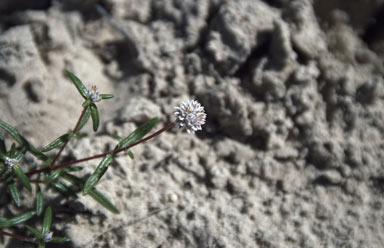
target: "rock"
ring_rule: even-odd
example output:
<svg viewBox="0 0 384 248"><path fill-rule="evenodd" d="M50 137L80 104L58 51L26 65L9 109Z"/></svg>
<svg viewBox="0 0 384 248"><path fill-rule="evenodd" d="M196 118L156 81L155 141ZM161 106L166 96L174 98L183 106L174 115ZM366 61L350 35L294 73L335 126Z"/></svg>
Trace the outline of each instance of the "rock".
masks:
<svg viewBox="0 0 384 248"><path fill-rule="evenodd" d="M193 1L189 0L178 0L174 1L157 1L153 2L153 14L158 18L162 18L170 20L174 23L175 27L179 32L183 34L183 37L186 47L191 47L196 46L200 39L206 38L200 36L204 28L206 28L209 9L210 5L210 1L202 0Z"/></svg>
<svg viewBox="0 0 384 248"><path fill-rule="evenodd" d="M266 33L271 33L273 26L273 21L277 14L267 5L263 1L243 0L241 1L229 1L222 5L212 21L211 29L209 32L205 48L212 56L214 61L220 71L230 75L236 72L239 67L243 64L252 51L256 49L266 41Z"/></svg>
<svg viewBox="0 0 384 248"><path fill-rule="evenodd" d="M335 170L329 170L320 174L315 180L316 183L327 185L335 185L340 184L342 180L341 176L339 172Z"/></svg>
<svg viewBox="0 0 384 248"><path fill-rule="evenodd" d="M50 4L50 0L38 0L31 2L27 2L20 0L14 0L16 1L9 0L5 0L0 3L0 14L7 14L16 11L21 11L27 9L43 9L47 8Z"/></svg>
<svg viewBox="0 0 384 248"><path fill-rule="evenodd" d="M288 21L291 25L292 40L294 48L301 52L305 56L309 58L313 58L317 57L322 53L326 51L326 47L325 36L320 28L315 15L313 7L309 0L297 0L291 1L285 7L283 14L283 18Z"/></svg>
<svg viewBox="0 0 384 248"><path fill-rule="evenodd" d="M129 104L120 110L119 115L119 120L122 122L131 122L140 123L142 124L148 121L157 116L161 113L161 111L160 107L151 101L148 100L144 98L137 97L131 99Z"/></svg>
<svg viewBox="0 0 384 248"><path fill-rule="evenodd" d="M290 64L295 63L296 58L296 54L293 49L291 43L291 36L288 24L282 20L277 19L274 23L274 30L272 34L270 49L271 63L273 67L282 68Z"/></svg>
<svg viewBox="0 0 384 248"><path fill-rule="evenodd" d="M247 103L241 100L241 92L239 88L236 84L236 82L229 81L228 84L218 87L213 91L207 93L209 94L205 94L202 101L207 113L210 118L214 119L218 122L219 126L215 126L216 132L223 132L228 134L233 137L240 139L252 135L252 129L250 120L248 119L248 115Z"/></svg>
<svg viewBox="0 0 384 248"><path fill-rule="evenodd" d="M110 136L116 133L124 138L143 123L158 115L160 122L151 133L174 121L174 107L189 99L195 99L202 103L207 113L207 122L195 136L177 128L173 128L133 148L134 159L121 153L116 157L96 186L121 210L119 215L112 214L89 196L69 198L39 182L46 203L51 204L54 210L52 227L58 235L72 238L64 247L245 247L382 247L384 215L380 201L384 191L383 161L384 133L384 91L381 44L382 38L381 26L383 0L357 1L323 0L154 0L126 1L122 0L52 1L45 7L34 3L0 0L0 118L13 126L38 149L73 128L81 111L83 99L66 75L65 70L73 71L88 87L95 83L102 93L113 93L115 98L96 103L101 119L99 132L94 133L90 122L85 125L80 135L69 142L58 163L111 151L119 141ZM25 190L20 190L22 209L9 202L10 194L1 182L5 194L0 199L0 217L10 218L27 209L34 209L35 199ZM82 170L69 172L85 180L97 168L101 158L77 164ZM20 165L26 173L42 164L28 152ZM6 237L2 246L7 247L35 247ZM13 141L4 130L0 129L8 149ZM21 224L14 234L30 236ZM109 15L101 15L95 7L103 7ZM71 187L69 182L60 177L59 181ZM56 150L46 154L54 157Z"/></svg>

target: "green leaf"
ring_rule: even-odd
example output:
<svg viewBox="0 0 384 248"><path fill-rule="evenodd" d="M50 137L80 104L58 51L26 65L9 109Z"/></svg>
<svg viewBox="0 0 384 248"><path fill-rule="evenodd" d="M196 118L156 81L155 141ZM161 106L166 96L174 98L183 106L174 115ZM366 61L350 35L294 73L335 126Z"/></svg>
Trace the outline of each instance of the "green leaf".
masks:
<svg viewBox="0 0 384 248"><path fill-rule="evenodd" d="M36 148L27 141L24 137L20 135L16 129L7 123L1 120L0 121L0 127L4 129L7 132L21 145L26 147L28 151L29 151L38 158L42 160L46 160L47 158L47 156L46 156Z"/></svg>
<svg viewBox="0 0 384 248"><path fill-rule="evenodd" d="M134 154L130 151L132 150L126 150L125 152L133 161L134 158Z"/></svg>
<svg viewBox="0 0 384 248"><path fill-rule="evenodd" d="M14 150L12 154L11 153L11 157L17 160L17 161L21 161L23 158L27 150L27 149L25 146Z"/></svg>
<svg viewBox="0 0 384 248"><path fill-rule="evenodd" d="M83 167L79 166L67 166L69 167L65 167L64 170L67 171L79 171L83 170Z"/></svg>
<svg viewBox="0 0 384 248"><path fill-rule="evenodd" d="M91 191L90 189L89 195L107 209L113 213L117 214L121 213L120 212L116 206L105 196L100 192L94 188ZM63 174L63 178L68 181L80 187L83 187L84 183L85 182L81 179L71 174L64 172Z"/></svg>
<svg viewBox="0 0 384 248"><path fill-rule="evenodd" d="M27 145L27 150L32 153L35 157L43 161L45 161L49 159L48 157L39 150L29 143L27 141L26 147Z"/></svg>
<svg viewBox="0 0 384 248"><path fill-rule="evenodd" d="M106 99L110 99L114 97L112 94L100 94L100 96L99 94L100 98L105 100Z"/></svg>
<svg viewBox="0 0 384 248"><path fill-rule="evenodd" d="M64 172L62 176L62 178L74 185L80 187L78 188L82 188L84 184L84 181L81 179L69 173L65 172Z"/></svg>
<svg viewBox="0 0 384 248"><path fill-rule="evenodd" d="M25 213L24 213L10 219L9 218L9 222L10 226L13 226L19 224L28 220L34 216L35 215L35 211L29 211Z"/></svg>
<svg viewBox="0 0 384 248"><path fill-rule="evenodd" d="M30 192L32 192L32 190L28 177L27 177L19 166L14 166L12 167L14 172L21 182L26 189Z"/></svg>
<svg viewBox="0 0 384 248"><path fill-rule="evenodd" d="M115 149L118 149L129 146L130 145L144 137L157 123L158 122L158 118L156 117L142 125L129 135L125 138L119 142Z"/></svg>
<svg viewBox="0 0 384 248"><path fill-rule="evenodd" d="M22 145L24 142L21 136L16 129L7 123L1 120L0 121L0 127L2 128L14 138L18 143Z"/></svg>
<svg viewBox="0 0 384 248"><path fill-rule="evenodd" d="M99 115L97 107L93 102L89 107L91 111L91 115L93 124L93 130L96 132L98 128L100 119L99 120Z"/></svg>
<svg viewBox="0 0 384 248"><path fill-rule="evenodd" d="M12 143L11 148L9 152L9 156L11 157L15 157L16 155L17 149L16 148L16 144L14 143Z"/></svg>
<svg viewBox="0 0 384 248"><path fill-rule="evenodd" d="M36 237L40 239L44 238L43 237L43 234L36 229L28 225L26 225L26 228Z"/></svg>
<svg viewBox="0 0 384 248"><path fill-rule="evenodd" d="M45 212L43 223L42 229L41 233L44 234L48 232L49 232L52 222L52 211L51 207L47 207L47 208Z"/></svg>
<svg viewBox="0 0 384 248"><path fill-rule="evenodd" d="M63 135L56 139L46 146L40 151L45 152L47 152L52 150L61 146L66 142L70 140L74 135L75 134L71 131L69 131L69 132Z"/></svg>
<svg viewBox="0 0 384 248"><path fill-rule="evenodd" d="M158 118L156 117L142 125L129 135L127 137L120 141L117 147L117 149L122 148L128 146L133 143L139 140L145 136L157 123L158 122Z"/></svg>
<svg viewBox="0 0 384 248"><path fill-rule="evenodd" d="M49 242L56 243L63 243L71 241L71 239L66 237L53 237L51 241Z"/></svg>
<svg viewBox="0 0 384 248"><path fill-rule="evenodd" d="M87 195L92 188L98 183L101 178L105 173L109 166L113 160L114 156L111 154L106 155L92 174L87 180L83 189L83 195Z"/></svg>
<svg viewBox="0 0 384 248"><path fill-rule="evenodd" d="M8 221L8 219L4 217L1 217L0 215L0 225L4 223L7 223Z"/></svg>
<svg viewBox="0 0 384 248"><path fill-rule="evenodd" d="M38 248L45 248L45 243L42 242L38 244Z"/></svg>
<svg viewBox="0 0 384 248"><path fill-rule="evenodd" d="M72 190L69 188L64 184L58 181L52 181L50 184L57 190L62 193L66 195L70 196L74 198L77 198L77 194Z"/></svg>
<svg viewBox="0 0 384 248"><path fill-rule="evenodd" d="M6 153L6 148L4 138L2 134L0 132L0 153Z"/></svg>
<svg viewBox="0 0 384 248"><path fill-rule="evenodd" d="M14 182L10 184L8 184L8 188L11 194L12 198L17 206L20 207L20 194L18 189L15 183Z"/></svg>
<svg viewBox="0 0 384 248"><path fill-rule="evenodd" d="M90 99L88 99L82 103L82 107L86 108L87 107L94 102Z"/></svg>
<svg viewBox="0 0 384 248"><path fill-rule="evenodd" d="M54 181L59 178L60 175L64 169L58 169L53 171L49 174L50 175L46 177L45 182L49 184L50 183Z"/></svg>
<svg viewBox="0 0 384 248"><path fill-rule="evenodd" d="M91 111L89 107L87 107L86 111L81 120L77 130L75 132L77 133L82 129L89 119L91 115Z"/></svg>
<svg viewBox="0 0 384 248"><path fill-rule="evenodd" d="M39 217L40 216L43 210L44 201L43 201L44 199L43 194L40 189L40 187L35 188L37 189L36 198L36 213Z"/></svg>
<svg viewBox="0 0 384 248"><path fill-rule="evenodd" d="M128 155L131 159L134 159L134 155L131 150L127 149L129 150L125 150L124 153ZM119 142L123 140L123 138L116 134L114 134L111 136L119 141Z"/></svg>
<svg viewBox="0 0 384 248"><path fill-rule="evenodd" d="M91 189L93 190L90 190L89 194L92 198L98 202L103 206L110 211L115 214L119 214L120 212L118 208L102 193L95 188Z"/></svg>
<svg viewBox="0 0 384 248"><path fill-rule="evenodd" d="M71 72L70 71L66 71L66 72L74 84L81 95L84 99L87 99L88 95L88 91L86 87L84 85L80 79Z"/></svg>
<svg viewBox="0 0 384 248"><path fill-rule="evenodd" d="M5 228L10 226L10 223L8 219L3 217L0 217L0 228Z"/></svg>

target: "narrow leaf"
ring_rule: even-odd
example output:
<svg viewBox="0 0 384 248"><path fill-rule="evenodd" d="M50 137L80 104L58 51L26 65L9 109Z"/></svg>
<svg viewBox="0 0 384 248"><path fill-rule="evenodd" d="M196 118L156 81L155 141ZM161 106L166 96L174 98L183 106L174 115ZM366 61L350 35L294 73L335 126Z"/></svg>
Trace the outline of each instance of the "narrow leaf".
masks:
<svg viewBox="0 0 384 248"><path fill-rule="evenodd" d="M49 242L56 243L63 243L71 241L71 239L66 237L53 237L51 241Z"/></svg>
<svg viewBox="0 0 384 248"><path fill-rule="evenodd" d="M3 217L0 217L0 228L5 228L10 226L10 223L8 219Z"/></svg>
<svg viewBox="0 0 384 248"><path fill-rule="evenodd" d="M52 211L51 207L47 207L47 209L46 209L43 222L42 231L41 233L45 234L45 233L49 232L52 222Z"/></svg>
<svg viewBox="0 0 384 248"><path fill-rule="evenodd" d="M16 143L12 143L9 153L10 157L15 157L16 155L17 150L16 147Z"/></svg>
<svg viewBox="0 0 384 248"><path fill-rule="evenodd" d="M112 94L101 94L99 95L101 99L110 99L114 97Z"/></svg>
<svg viewBox="0 0 384 248"><path fill-rule="evenodd" d="M79 166L69 166L64 168L66 172L67 171L79 171L83 170L83 167Z"/></svg>
<svg viewBox="0 0 384 248"><path fill-rule="evenodd" d="M12 167L14 172L18 178L25 188L30 192L32 192L32 190L28 177L27 177L19 166L14 166Z"/></svg>
<svg viewBox="0 0 384 248"><path fill-rule="evenodd" d="M58 169L53 171L49 174L50 175L46 177L45 181L46 183L50 183L54 181L59 178L60 175L64 169Z"/></svg>
<svg viewBox="0 0 384 248"><path fill-rule="evenodd" d="M72 190L69 188L64 184L58 181L54 181L50 183L55 189L62 193L66 195L71 196L74 198L77 198L77 194Z"/></svg>
<svg viewBox="0 0 384 248"><path fill-rule="evenodd" d="M101 178L105 173L109 166L113 160L113 158L114 158L112 154L108 154L107 156L103 158L103 159L100 163L96 169L92 174L87 180L83 189L83 195L84 195L88 194L91 189L98 183Z"/></svg>
<svg viewBox="0 0 384 248"><path fill-rule="evenodd" d="M90 190L89 194L92 198L98 202L107 209L113 213L118 214L120 213L119 209L102 193L96 189L94 188L91 190Z"/></svg>
<svg viewBox="0 0 384 248"><path fill-rule="evenodd" d="M74 135L75 134L71 131L69 131L69 132L63 135L56 139L46 146L40 151L45 152L47 152L52 150L61 146L66 142L70 140Z"/></svg>
<svg viewBox="0 0 384 248"><path fill-rule="evenodd" d="M45 161L49 159L48 157L35 147L25 140L27 142L26 145L27 148L29 152L30 152L37 158L43 161Z"/></svg>
<svg viewBox="0 0 384 248"><path fill-rule="evenodd" d="M125 138L119 142L119 143L116 147L116 149L122 148L128 146L133 143L139 140L145 136L157 123L158 122L158 118L156 117L142 125L129 135Z"/></svg>
<svg viewBox="0 0 384 248"><path fill-rule="evenodd" d="M100 192L94 188L89 192L89 195L107 209L113 213L117 214L121 213L120 212L116 206L113 203L109 202L111 201ZM71 174L64 172L63 174L63 178L68 181L80 187L83 187L84 183L85 182L81 179Z"/></svg>
<svg viewBox="0 0 384 248"><path fill-rule="evenodd" d="M65 172L64 172L62 176L62 178L66 180L72 184L81 188L82 186L83 188L84 183L85 182L81 179L69 173Z"/></svg>
<svg viewBox="0 0 384 248"><path fill-rule="evenodd" d="M9 220L10 226L13 226L19 224L28 220L34 216L35 215L35 211L29 211L27 212L17 216L10 219Z"/></svg>
<svg viewBox="0 0 384 248"><path fill-rule="evenodd" d="M23 140L21 136L16 129L7 123L1 120L0 121L0 127L2 128L14 138L18 143L22 145L23 144Z"/></svg>
<svg viewBox="0 0 384 248"><path fill-rule="evenodd" d="M40 216L43 210L43 207L44 203L43 205L44 200L43 198L43 194L40 189L40 187L37 187L36 205L36 213L39 217Z"/></svg>
<svg viewBox="0 0 384 248"><path fill-rule="evenodd" d="M132 159L134 159L134 155L131 150L126 150L125 153Z"/></svg>
<svg viewBox="0 0 384 248"><path fill-rule="evenodd" d="M91 111L89 107L87 107L86 111L81 120L78 128L75 132L77 133L82 129L89 119L91 115Z"/></svg>
<svg viewBox="0 0 384 248"><path fill-rule="evenodd" d="M95 104L91 104L89 107L91 111L91 115L93 124L93 130L96 132L98 128L100 119L99 120L99 115L97 107Z"/></svg>
<svg viewBox="0 0 384 248"><path fill-rule="evenodd" d="M26 146L27 150L29 151L38 158L42 160L46 160L48 158L36 148L32 145L23 137L22 137L16 129L7 123L1 120L0 121L0 127L2 128L12 136L20 145L25 146Z"/></svg>
<svg viewBox="0 0 384 248"><path fill-rule="evenodd" d="M88 99L82 103L82 107L86 108L87 107L91 104L93 103L91 99Z"/></svg>
<svg viewBox="0 0 384 248"><path fill-rule="evenodd" d="M87 99L88 95L88 91L87 89L84 85L80 79L71 72L70 71L66 71L68 75L74 84L81 95L84 99Z"/></svg>
<svg viewBox="0 0 384 248"><path fill-rule="evenodd" d="M134 159L134 155L131 150L127 149L129 150L125 150L124 153L128 155L131 159ZM119 141L119 142L123 140L123 138L116 134L114 134L111 136Z"/></svg>
<svg viewBox="0 0 384 248"><path fill-rule="evenodd" d="M83 189L83 195L87 195L92 188L97 184L100 179L101 178L97 175L93 174L90 176L89 176L87 180Z"/></svg>
<svg viewBox="0 0 384 248"><path fill-rule="evenodd" d="M43 243L39 243L38 248L45 248L45 243L41 242Z"/></svg>
<svg viewBox="0 0 384 248"><path fill-rule="evenodd" d="M15 183L10 183L12 184L8 184L8 188L11 194L12 198L17 206L20 207L20 194L18 189Z"/></svg>
<svg viewBox="0 0 384 248"><path fill-rule="evenodd" d="M11 157L17 160L17 161L21 161L23 158L27 150L27 147L23 146L23 147L16 149L15 149L11 155Z"/></svg>
<svg viewBox="0 0 384 248"><path fill-rule="evenodd" d="M7 223L8 221L8 219L0 216L0 225L4 223Z"/></svg>
<svg viewBox="0 0 384 248"><path fill-rule="evenodd" d="M40 239L44 238L43 237L43 234L36 229L28 225L26 225L26 228L36 237Z"/></svg>

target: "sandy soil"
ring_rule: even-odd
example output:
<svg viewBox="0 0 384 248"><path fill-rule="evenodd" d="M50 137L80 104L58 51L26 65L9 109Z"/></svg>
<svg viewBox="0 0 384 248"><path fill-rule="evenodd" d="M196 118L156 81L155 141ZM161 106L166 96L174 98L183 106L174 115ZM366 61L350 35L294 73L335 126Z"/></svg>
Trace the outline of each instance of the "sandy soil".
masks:
<svg viewBox="0 0 384 248"><path fill-rule="evenodd" d="M111 0L97 1L1 0L0 5L0 118L16 127L38 147L42 147L74 126L81 111L82 99L63 71L71 70L89 86L96 83L102 93L114 93L115 99L98 103L102 121L101 130L95 135L88 126L88 137L72 141L65 153L66 158L79 158L106 151L117 143L109 136L115 132L126 136L137 126L155 116L161 118L157 130L173 120L173 107L183 100L195 98L205 106L209 118L204 130L192 136L175 128L151 141L134 148L135 160L119 156L98 185L121 210L121 215L113 215L87 197L65 198L53 190L48 190L46 202L54 207L54 232L71 237L71 244L50 247L159 247L227 247L309 247L384 247L384 4L384 0L264 0ZM0 197L0 214L18 213L7 193ZM4 244L7 248L30 247L27 243L5 239ZM79 175L86 176L97 166L97 162L87 162ZM32 206L32 199L26 193L22 198L25 206ZM12 231L24 233L23 229L17 228Z"/></svg>

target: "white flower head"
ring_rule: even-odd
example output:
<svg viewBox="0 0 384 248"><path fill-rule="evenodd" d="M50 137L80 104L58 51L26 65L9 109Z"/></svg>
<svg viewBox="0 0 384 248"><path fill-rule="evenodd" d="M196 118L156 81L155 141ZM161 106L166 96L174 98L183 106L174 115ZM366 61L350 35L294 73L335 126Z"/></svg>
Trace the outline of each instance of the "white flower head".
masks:
<svg viewBox="0 0 384 248"><path fill-rule="evenodd" d="M53 236L53 232L45 232L43 236L43 240L46 242L47 242L51 241Z"/></svg>
<svg viewBox="0 0 384 248"><path fill-rule="evenodd" d="M182 102L180 106L179 107L175 107L176 111L175 110L174 114L176 117L176 123L180 126L178 127L183 128L185 127L188 133L194 134L196 130L202 130L201 126L205 124L206 118L206 114L204 110L204 108L198 101L194 100L189 100L191 101Z"/></svg>
<svg viewBox="0 0 384 248"><path fill-rule="evenodd" d="M8 168L9 169L10 169L15 166L19 166L19 161L15 159L11 159L11 158L6 157L3 159Z"/></svg>
<svg viewBox="0 0 384 248"><path fill-rule="evenodd" d="M88 97L93 101L91 102L96 102L101 101L101 99L99 95L99 91L96 86L97 85L93 85L88 91Z"/></svg>

